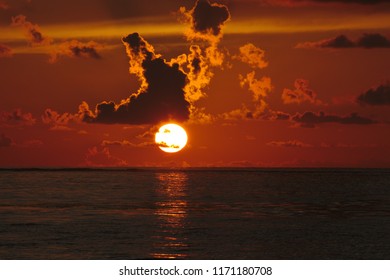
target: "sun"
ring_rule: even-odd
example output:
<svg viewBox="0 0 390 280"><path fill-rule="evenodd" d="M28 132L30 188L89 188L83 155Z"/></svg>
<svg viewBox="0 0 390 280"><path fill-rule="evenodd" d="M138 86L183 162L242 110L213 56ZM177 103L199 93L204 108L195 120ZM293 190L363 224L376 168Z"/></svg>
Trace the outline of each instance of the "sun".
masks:
<svg viewBox="0 0 390 280"><path fill-rule="evenodd" d="M155 135L155 141L159 148L163 151L169 153L174 153L179 151L183 149L187 143L188 138L185 130L180 126L176 124L170 123L164 125L160 127L158 132Z"/></svg>

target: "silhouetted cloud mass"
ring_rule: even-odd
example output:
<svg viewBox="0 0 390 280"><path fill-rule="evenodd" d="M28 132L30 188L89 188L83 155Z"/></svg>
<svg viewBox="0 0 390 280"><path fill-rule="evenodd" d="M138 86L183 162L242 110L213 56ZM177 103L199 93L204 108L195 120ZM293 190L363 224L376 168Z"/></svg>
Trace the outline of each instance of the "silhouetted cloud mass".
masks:
<svg viewBox="0 0 390 280"><path fill-rule="evenodd" d="M388 84L379 85L378 87L370 89L364 93L357 97L357 102L362 105L378 105L376 106L385 105L390 105L390 83L386 83Z"/></svg>
<svg viewBox="0 0 390 280"><path fill-rule="evenodd" d="M356 44L358 47L367 48L390 48L390 40L384 36L378 33L368 33L370 34L365 34L360 38L358 40Z"/></svg>
<svg viewBox="0 0 390 280"><path fill-rule="evenodd" d="M189 103L185 100L184 88L187 82L186 78L186 74L181 71L177 63L169 64L162 58L154 53L154 48L137 33L133 33L122 39L124 45L130 60L130 66L129 71L137 76L141 85L139 90L128 98L116 104L112 101L105 101L97 105L94 112L90 110L88 105L84 102L80 107L80 112L83 116L84 121L94 123L116 123L139 124L150 124L170 120L183 121L188 119L189 115Z"/></svg>
<svg viewBox="0 0 390 280"><path fill-rule="evenodd" d="M230 14L228 8L224 5L215 3L211 3L207 0L198 0L195 5L192 9L187 11L185 7L181 7L179 11L182 16L184 21L190 24L190 30L186 34L188 40L199 39L209 41L217 42L222 36L222 29L226 21L230 19Z"/></svg>
<svg viewBox="0 0 390 280"><path fill-rule="evenodd" d="M353 124L364 125L373 124L377 123L377 121L367 118L359 116L357 113L353 113L348 116L326 115L323 111L317 114L309 111L302 114L297 114L292 117L292 121L298 123L301 127L312 128L319 124L328 123L336 123L348 125L349 124Z"/></svg>
<svg viewBox="0 0 390 280"><path fill-rule="evenodd" d="M0 43L0 58L5 57L11 57L13 54L12 49L9 47Z"/></svg>
<svg viewBox="0 0 390 280"><path fill-rule="evenodd" d="M336 48L334 49L341 48L364 48L368 49L377 48L390 48L390 40L386 37L378 33L367 33L358 38L355 42L344 35L340 35L334 38L327 39L314 42L306 42L297 44L296 48Z"/></svg>

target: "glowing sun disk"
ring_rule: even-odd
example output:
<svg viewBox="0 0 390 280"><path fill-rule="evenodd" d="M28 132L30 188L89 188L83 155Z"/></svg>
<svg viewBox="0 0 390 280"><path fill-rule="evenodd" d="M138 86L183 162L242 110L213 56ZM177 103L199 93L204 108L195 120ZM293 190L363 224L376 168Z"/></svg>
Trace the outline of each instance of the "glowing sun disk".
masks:
<svg viewBox="0 0 390 280"><path fill-rule="evenodd" d="M170 153L174 153L179 151L184 148L186 144L188 139L186 131L180 126L176 124L171 123L163 125L159 129L159 130L155 135L155 141L158 146L162 151Z"/></svg>

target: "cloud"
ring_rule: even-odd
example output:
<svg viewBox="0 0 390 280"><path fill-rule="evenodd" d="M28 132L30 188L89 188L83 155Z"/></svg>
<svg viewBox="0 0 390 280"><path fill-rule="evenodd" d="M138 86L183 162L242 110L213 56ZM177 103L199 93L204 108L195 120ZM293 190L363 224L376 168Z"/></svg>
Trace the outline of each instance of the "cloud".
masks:
<svg viewBox="0 0 390 280"><path fill-rule="evenodd" d="M287 89L285 88L282 93L282 99L284 104L291 104L293 103L300 104L304 102L309 102L313 104L320 105L324 103L321 100L317 99L317 93L313 91L313 90L309 88L309 81L304 79L296 79L294 83L294 85L295 89L293 90Z"/></svg>
<svg viewBox="0 0 390 280"><path fill-rule="evenodd" d="M253 71L244 76L239 74L240 86L243 88L247 87L252 94L252 100L253 104L250 109L246 104L241 104L241 107L233 110L229 112L221 113L218 117L225 120L246 119L257 119L264 116L269 111L267 102L264 100L272 90L271 78L265 76L260 79L255 78L256 73Z"/></svg>
<svg viewBox="0 0 390 280"><path fill-rule="evenodd" d="M384 3L388 3L388 0L262 0L262 3L268 5L274 5L292 7L296 6L317 5L321 4L325 5L346 4L351 4L370 5L374 5Z"/></svg>
<svg viewBox="0 0 390 280"><path fill-rule="evenodd" d="M113 167L126 166L129 164L124 160L119 158L112 155L111 154L110 150L106 147L99 148L95 146L87 150L87 152L85 158L85 164L89 166L100 167Z"/></svg>
<svg viewBox="0 0 390 280"><path fill-rule="evenodd" d="M368 49L377 48L390 48L390 40L384 36L378 33L367 33L358 38L355 42L344 35L340 35L334 38L327 39L314 42L306 42L297 44L295 48L336 48L334 49L343 48L364 48Z"/></svg>
<svg viewBox="0 0 390 280"><path fill-rule="evenodd" d="M65 113L61 114L56 111L49 108L47 109L46 109L41 117L43 123L51 126L49 130L60 131L69 131L74 130L68 126L71 122L74 123L80 123L82 118L82 116L78 114Z"/></svg>
<svg viewBox="0 0 390 280"><path fill-rule="evenodd" d="M276 147L291 148L306 148L313 147L313 145L305 143L301 141L297 140L290 140L286 141L272 141L267 143L268 146Z"/></svg>
<svg viewBox="0 0 390 280"><path fill-rule="evenodd" d="M264 60L265 54L264 50L261 49L257 47L250 43L244 45L239 48L239 55L233 56L233 58L237 59L243 62L248 64L253 68L257 68L261 69L267 67L269 63Z"/></svg>
<svg viewBox="0 0 390 280"><path fill-rule="evenodd" d="M86 42L86 43L75 40L64 41L64 42L57 44L53 43L53 40L42 33L39 26L30 22L26 20L26 16L22 15L17 16L12 18L12 25L22 27L25 31L28 42L33 46L50 46L49 53L50 57L48 62L54 63L58 61L60 57L64 56L74 58L87 58L100 59L101 57L99 52L103 49L103 45L93 41ZM1 55L1 47L0 49L0 57Z"/></svg>
<svg viewBox="0 0 390 280"><path fill-rule="evenodd" d="M209 84L211 79L214 75L213 71L214 67L218 67L223 68L225 57L229 55L226 50L218 48L218 44L223 36L223 29L226 23L230 18L230 14L227 6L215 3L211 3L207 0L197 0L192 9L188 10L184 7L180 8L178 13L182 22L188 25L188 29L185 33L186 39L191 42L196 41L200 41L199 45L191 45L189 55L183 54L171 61L179 64L182 71L187 74L187 84L185 88L185 92L186 100L190 103L189 110L190 114L189 121L199 123L210 123L215 119L212 115L205 113L205 108L195 104L199 99L208 96L204 90Z"/></svg>
<svg viewBox="0 0 390 280"><path fill-rule="evenodd" d="M8 6L7 2L3 1L0 1L0 10L5 10L9 9L9 4Z"/></svg>
<svg viewBox="0 0 390 280"><path fill-rule="evenodd" d="M388 0L310 0L313 2L327 3L331 2L336 3L355 4L372 5L378 4L381 3L388 3Z"/></svg>
<svg viewBox="0 0 390 280"><path fill-rule="evenodd" d="M190 53L188 56L184 56L186 66L188 70L187 73L188 82L185 87L186 99L192 104L207 95L202 91L210 82L213 74L210 70L209 64L200 47L196 45L192 45L190 48Z"/></svg>
<svg viewBox="0 0 390 280"><path fill-rule="evenodd" d="M375 105L379 106L384 105L390 105L390 83L380 85L376 88L372 88L357 97L357 102L362 105Z"/></svg>
<svg viewBox="0 0 390 280"><path fill-rule="evenodd" d="M86 43L81 42L77 40L67 41L62 43L55 46L55 50L51 54L50 62L54 63L58 61L61 56L66 56L71 58L78 57L90 58L97 59L101 59L101 55L99 53L102 48L103 50L103 45L100 44L93 41L90 41Z"/></svg>
<svg viewBox="0 0 390 280"><path fill-rule="evenodd" d="M190 29L186 32L187 40L203 40L213 42L218 42L222 37L222 29L224 25L230 18L230 14L228 8L224 5L219 4L215 3L211 3L207 0L198 0L195 5L191 10L186 10L185 6L180 8L179 12L182 16L182 20L190 25Z"/></svg>
<svg viewBox="0 0 390 280"><path fill-rule="evenodd" d="M337 143L326 143L322 142L319 146L321 148L326 148L324 149L332 148L349 149L353 149L370 148L374 148L379 146L375 144L355 144Z"/></svg>
<svg viewBox="0 0 390 280"><path fill-rule="evenodd" d="M103 140L101 144L101 146L105 147L108 146L127 146L137 148L143 148L152 146L156 146L156 143L154 142L147 142L137 143L133 143L127 140L113 140L115 141L107 140Z"/></svg>
<svg viewBox="0 0 390 280"><path fill-rule="evenodd" d="M348 125L349 124L368 125L377 123L377 121L367 118L359 116L357 113L353 113L348 116L326 115L323 111L317 114L309 111L302 114L297 114L290 119L302 127L310 128L314 128L316 125L324 123L336 123Z"/></svg>
<svg viewBox="0 0 390 280"><path fill-rule="evenodd" d="M0 43L0 58L9 57L11 57L13 54L12 49L9 47L5 45Z"/></svg>
<svg viewBox="0 0 390 280"><path fill-rule="evenodd" d="M240 86L243 87L247 86L249 90L253 93L252 99L255 106L255 110L251 114L250 118L256 117L264 111L267 105L267 104L264 100L272 89L271 80L269 77L263 77L259 80L255 78L255 71L252 71L245 76L239 75L240 82Z"/></svg>
<svg viewBox="0 0 390 280"><path fill-rule="evenodd" d="M90 110L88 104L84 102L79 108L79 112L83 117L84 121L92 123L115 123L138 124L151 124L169 120L184 121L189 118L189 103L185 98L184 88L187 82L187 77L185 73L179 69L178 63L169 64L159 55L155 54L152 46L137 33L133 33L122 39L124 45L130 60L130 65L129 72L137 76L141 84L138 92L133 94L128 98L117 104L112 101L104 101L97 105L94 111Z"/></svg>
<svg viewBox="0 0 390 280"><path fill-rule="evenodd" d="M13 143L12 139L4 134L2 134L4 133L0 134L0 148L3 147L8 147L12 145Z"/></svg>
<svg viewBox="0 0 390 280"><path fill-rule="evenodd" d="M12 25L22 27L24 30L28 41L33 45L50 45L52 41L52 39L43 35L38 25L32 23L26 20L26 16L22 15L19 15L15 17L12 17Z"/></svg>
<svg viewBox="0 0 390 280"><path fill-rule="evenodd" d="M262 118L263 120L280 121L290 120L291 117L290 114L284 112L271 110L270 108L263 113Z"/></svg>
<svg viewBox="0 0 390 280"><path fill-rule="evenodd" d="M36 119L33 117L31 113L23 113L21 109L17 109L12 112L2 112L0 115L0 126L17 126L32 125L36 123Z"/></svg>
<svg viewBox="0 0 390 280"><path fill-rule="evenodd" d="M378 33L368 33L370 34L365 34L360 38L358 39L357 43L356 43L358 47L367 48L390 48L390 40L384 36Z"/></svg>

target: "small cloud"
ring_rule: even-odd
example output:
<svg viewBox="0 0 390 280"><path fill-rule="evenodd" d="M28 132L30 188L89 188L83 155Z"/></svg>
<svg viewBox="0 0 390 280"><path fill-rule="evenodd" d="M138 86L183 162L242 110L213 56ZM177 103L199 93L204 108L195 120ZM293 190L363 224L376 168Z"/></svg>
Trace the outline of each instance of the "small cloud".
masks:
<svg viewBox="0 0 390 280"><path fill-rule="evenodd" d="M298 124L302 127L310 128L314 128L316 125L324 123L337 123L347 125L351 124L362 125L366 125L378 123L377 121L367 118L359 116L357 113L353 113L348 116L326 115L323 111L317 114L309 111L302 114L297 114L291 118L292 121Z"/></svg>
<svg viewBox="0 0 390 280"><path fill-rule="evenodd" d="M367 33L369 34L365 34L360 38L359 38L356 44L358 47L367 48L390 48L390 40L384 36L378 33Z"/></svg>
<svg viewBox="0 0 390 280"><path fill-rule="evenodd" d="M325 148L326 149L330 148L345 149L353 149L370 148L375 148L379 146L376 144L355 144L337 143L328 143L322 142L320 145L321 148Z"/></svg>
<svg viewBox="0 0 390 280"><path fill-rule="evenodd" d="M82 120L80 119L80 115L76 114L65 113L61 114L56 111L49 108L44 111L44 113L41 117L43 123L51 126L50 130L59 131L68 131L73 130L68 126L70 122L78 123Z"/></svg>
<svg viewBox="0 0 390 280"><path fill-rule="evenodd" d="M283 112L279 111L267 110L267 113L266 111L264 115L263 113L263 118L264 120L279 121L283 121L290 120L291 117L290 114Z"/></svg>
<svg viewBox="0 0 390 280"><path fill-rule="evenodd" d="M9 6L6 1L0 1L0 10L5 10L9 9Z"/></svg>
<svg viewBox="0 0 390 280"><path fill-rule="evenodd" d="M362 105L372 105L377 106L390 105L390 83L385 83L387 84L379 85L378 87L369 89L369 90L362 94L357 97L357 102Z"/></svg>
<svg viewBox="0 0 390 280"><path fill-rule="evenodd" d="M179 12L182 16L182 20L190 25L190 29L186 34L188 40L198 39L216 43L221 39L223 34L222 29L225 24L230 18L230 14L228 8L224 5L219 4L215 3L210 3L209 0L198 0L195 5L191 10L186 10L185 6L180 8Z"/></svg>
<svg viewBox="0 0 390 280"><path fill-rule="evenodd" d="M317 93L313 91L313 90L309 88L309 81L308 81L304 79L296 79L294 83L295 90L285 89L284 88L282 95L282 99L284 104L291 104L293 103L300 104L304 102L309 102L313 104L319 105L323 105L324 104L321 100L317 99Z"/></svg>
<svg viewBox="0 0 390 280"><path fill-rule="evenodd" d="M103 140L102 144L100 145L104 147L109 146L127 146L137 148L141 148L153 146L156 146L156 143L152 142L133 143L127 140L117 140L113 141L107 140Z"/></svg>
<svg viewBox="0 0 390 280"><path fill-rule="evenodd" d="M19 15L15 17L12 17L12 25L14 26L21 27L24 29L28 42L32 44L33 45L50 45L52 41L52 39L43 35L41 31L39 26L30 22L31 21L27 21L26 16L22 15Z"/></svg>
<svg viewBox="0 0 390 280"><path fill-rule="evenodd" d="M291 7L302 6L323 5L338 5L343 4L347 5L351 4L364 5L375 5L383 3L388 3L388 0L263 0L261 4L268 5L273 5Z"/></svg>
<svg viewBox="0 0 390 280"><path fill-rule="evenodd" d="M267 105L264 99L270 93L272 89L271 80L269 77L262 77L260 80L255 78L255 71L252 71L245 76L239 75L240 82L240 86L243 87L247 86L249 90L253 93L252 99L255 106L255 111L251 112L252 116L256 118L262 113L263 113Z"/></svg>
<svg viewBox="0 0 390 280"><path fill-rule="evenodd" d="M257 68L261 69L267 67L269 63L264 60L265 55L265 51L257 47L250 43L247 44L239 48L240 54L232 57L235 59L237 59L243 62L248 64L253 68Z"/></svg>
<svg viewBox="0 0 390 280"><path fill-rule="evenodd" d="M308 148L313 147L313 145L305 143L301 141L297 140L290 140L286 141L272 141L267 143L268 146L276 147L291 148Z"/></svg>
<svg viewBox="0 0 390 280"><path fill-rule="evenodd" d="M377 48L390 48L390 40L384 36L378 33L367 33L358 38L355 42L344 35L340 35L334 38L327 39L314 42L306 42L297 44L295 48L331 48L335 49L348 48L364 48L368 49Z"/></svg>
<svg viewBox="0 0 390 280"><path fill-rule="evenodd" d="M49 61L52 63L57 62L61 56L66 56L72 58L77 57L86 58L101 59L100 50L103 49L103 45L100 44L93 41L88 41L90 42L84 43L76 40L67 41L62 43L55 46L55 50L51 53L51 57Z"/></svg>
<svg viewBox="0 0 390 280"><path fill-rule="evenodd" d="M11 48L5 45L0 43L0 58L11 57L13 56L13 52Z"/></svg>
<svg viewBox="0 0 390 280"><path fill-rule="evenodd" d="M28 126L33 125L36 123L36 119L33 117L31 113L23 113L21 109L17 109L12 112L4 112L0 113L0 126Z"/></svg>
<svg viewBox="0 0 390 280"><path fill-rule="evenodd" d="M4 133L0 134L0 148L4 147L8 147L12 145L13 143L12 139L4 134L2 134Z"/></svg>
<svg viewBox="0 0 390 280"><path fill-rule="evenodd" d="M178 145L173 144L169 145L165 142L161 141L162 142L157 143L158 146L164 148L171 148L178 149L181 147Z"/></svg>

